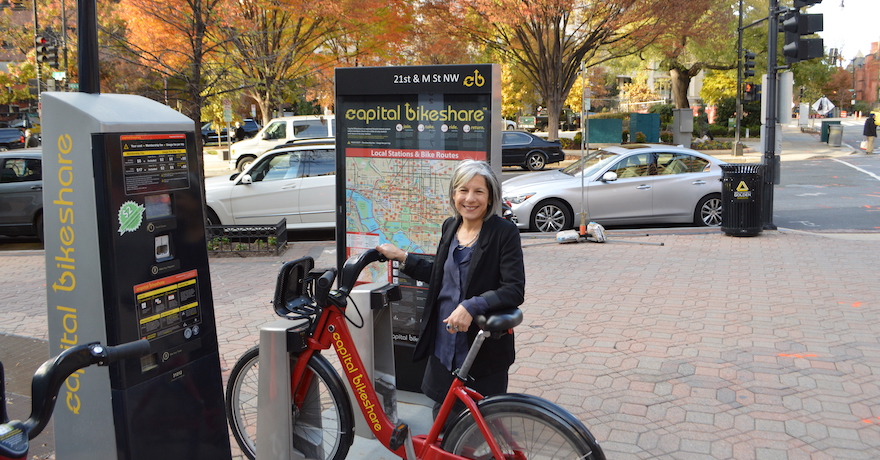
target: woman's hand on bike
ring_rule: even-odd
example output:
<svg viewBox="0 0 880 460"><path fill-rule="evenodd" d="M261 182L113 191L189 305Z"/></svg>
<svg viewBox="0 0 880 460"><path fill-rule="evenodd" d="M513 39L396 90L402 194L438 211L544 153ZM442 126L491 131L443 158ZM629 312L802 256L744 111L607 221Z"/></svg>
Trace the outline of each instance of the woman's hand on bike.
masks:
<svg viewBox="0 0 880 460"><path fill-rule="evenodd" d="M472 322L473 318L462 305L458 305L458 307L445 319L442 321L447 325L446 327L447 331L453 334L459 332L464 332L468 330Z"/></svg>
<svg viewBox="0 0 880 460"><path fill-rule="evenodd" d="M384 243L384 244L377 246L376 249L378 251L385 257L390 260L397 260L401 262L405 262L407 254L406 252L390 243Z"/></svg>

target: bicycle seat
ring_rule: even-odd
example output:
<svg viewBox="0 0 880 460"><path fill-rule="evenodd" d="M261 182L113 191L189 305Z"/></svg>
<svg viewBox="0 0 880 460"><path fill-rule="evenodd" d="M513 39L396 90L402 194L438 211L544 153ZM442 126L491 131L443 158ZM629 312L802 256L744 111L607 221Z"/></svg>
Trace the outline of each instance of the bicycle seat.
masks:
<svg viewBox="0 0 880 460"><path fill-rule="evenodd" d="M492 312L486 315L478 315L473 319L480 329L489 332L496 332L505 331L514 328L522 322L523 318L522 311L518 308L513 308Z"/></svg>

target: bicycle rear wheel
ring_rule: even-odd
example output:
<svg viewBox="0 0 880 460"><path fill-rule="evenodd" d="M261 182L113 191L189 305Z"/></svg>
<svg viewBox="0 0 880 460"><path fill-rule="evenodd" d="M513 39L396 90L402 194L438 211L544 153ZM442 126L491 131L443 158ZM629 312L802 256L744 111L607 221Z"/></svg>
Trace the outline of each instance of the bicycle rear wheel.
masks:
<svg viewBox="0 0 880 460"><path fill-rule="evenodd" d="M566 459L605 460L603 451L587 428L564 409L543 399L527 395L506 394L487 398L478 403L479 410L487 422L494 437L505 455L532 460L547 459ZM487 460L493 458L487 442L469 411L463 411L449 429L441 445L444 450L474 460Z"/></svg>
<svg viewBox="0 0 880 460"><path fill-rule="evenodd" d="M294 447L308 457L326 460L341 460L345 458L353 441L353 416L348 396L336 372L323 356L314 353L308 364L304 380L309 380L309 387L304 393L308 396L301 405L292 407ZM259 346L249 350L238 360L229 377L226 394L226 412L232 432L243 453L251 460L256 458L257 401L259 365ZM298 356L291 354L291 369Z"/></svg>

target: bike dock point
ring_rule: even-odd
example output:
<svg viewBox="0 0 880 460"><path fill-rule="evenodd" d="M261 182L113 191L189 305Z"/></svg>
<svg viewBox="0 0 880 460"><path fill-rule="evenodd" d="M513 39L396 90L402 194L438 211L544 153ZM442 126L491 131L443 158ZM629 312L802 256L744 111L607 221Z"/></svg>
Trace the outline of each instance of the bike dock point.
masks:
<svg viewBox="0 0 880 460"><path fill-rule="evenodd" d="M432 410L433 401L419 393L397 390L390 303L399 297L399 286L388 283L370 283L356 286L350 294L349 317L353 317L351 307L358 306L364 327L351 327L351 336L362 361L365 375L373 384L380 399L381 410L395 423L405 420L414 434L427 434L433 421ZM306 320L281 319L264 325L260 331L260 361L257 426L270 428L257 429L257 458L305 459L304 455L293 448L295 434L290 429L292 422L290 390L291 363L288 353L301 347L301 334L307 327ZM376 440L357 406L361 402L357 388L352 388L347 379L342 378L353 407L355 423L355 439L347 458L367 458L373 460L400 459ZM315 430L320 430L321 426L314 426Z"/></svg>

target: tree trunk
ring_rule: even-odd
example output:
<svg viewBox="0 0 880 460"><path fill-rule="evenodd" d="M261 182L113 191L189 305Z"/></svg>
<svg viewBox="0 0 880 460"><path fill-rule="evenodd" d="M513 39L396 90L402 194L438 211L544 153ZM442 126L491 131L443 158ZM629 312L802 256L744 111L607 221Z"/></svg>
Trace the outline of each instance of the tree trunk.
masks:
<svg viewBox="0 0 880 460"><path fill-rule="evenodd" d="M675 107L679 109L686 108L690 108L688 97L688 92L691 80L690 72L675 68L670 69L671 81L671 91Z"/></svg>

